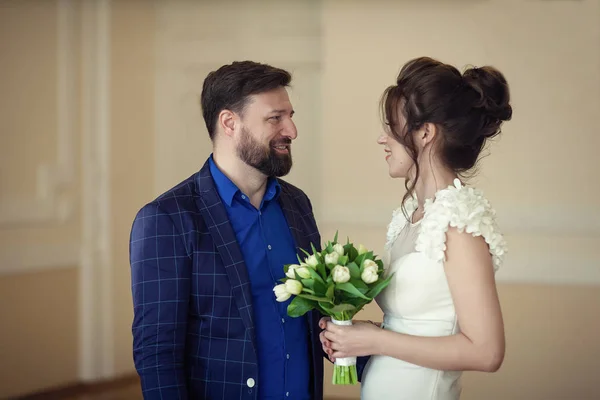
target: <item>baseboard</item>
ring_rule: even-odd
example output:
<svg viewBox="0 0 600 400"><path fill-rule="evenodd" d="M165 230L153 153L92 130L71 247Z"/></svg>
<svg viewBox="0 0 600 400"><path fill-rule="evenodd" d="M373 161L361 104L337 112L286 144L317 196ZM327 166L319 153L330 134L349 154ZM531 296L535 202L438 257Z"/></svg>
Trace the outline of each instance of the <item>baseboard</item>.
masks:
<svg viewBox="0 0 600 400"><path fill-rule="evenodd" d="M105 392L109 392L114 391L134 385L139 385L139 376L136 374L124 376L114 379L89 383L85 383L81 382L50 389L17 397L12 398L12 400L59 400L70 399L79 396L94 394L101 394ZM327 396L323 400L354 400L347 397Z"/></svg>
<svg viewBox="0 0 600 400"><path fill-rule="evenodd" d="M95 394L109 391L113 391L139 383L139 379L138 375L128 375L119 378L89 383L85 383L81 382L50 389L13 398L13 400L59 400L89 394Z"/></svg>

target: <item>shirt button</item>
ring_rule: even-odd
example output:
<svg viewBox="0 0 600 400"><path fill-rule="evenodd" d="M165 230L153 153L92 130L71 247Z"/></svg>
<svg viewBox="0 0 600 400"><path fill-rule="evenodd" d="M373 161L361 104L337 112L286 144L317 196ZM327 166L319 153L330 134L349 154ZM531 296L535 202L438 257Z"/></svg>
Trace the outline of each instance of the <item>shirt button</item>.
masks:
<svg viewBox="0 0 600 400"><path fill-rule="evenodd" d="M286 392L286 397L289 397L289 392Z"/></svg>
<svg viewBox="0 0 600 400"><path fill-rule="evenodd" d="M267 246L270 251L272 248L272 247L273 246L269 245Z"/></svg>
<svg viewBox="0 0 600 400"><path fill-rule="evenodd" d="M251 388L255 386L255 380L253 378L249 378L247 381L247 386Z"/></svg>
<svg viewBox="0 0 600 400"><path fill-rule="evenodd" d="M285 319L283 318L281 319L282 323L285 323Z"/></svg>
<svg viewBox="0 0 600 400"><path fill-rule="evenodd" d="M245 195L240 196L243 197L241 198L245 200L246 198L246 196Z"/></svg>
<svg viewBox="0 0 600 400"><path fill-rule="evenodd" d="M287 359L290 359L290 355L288 353L286 356Z"/></svg>

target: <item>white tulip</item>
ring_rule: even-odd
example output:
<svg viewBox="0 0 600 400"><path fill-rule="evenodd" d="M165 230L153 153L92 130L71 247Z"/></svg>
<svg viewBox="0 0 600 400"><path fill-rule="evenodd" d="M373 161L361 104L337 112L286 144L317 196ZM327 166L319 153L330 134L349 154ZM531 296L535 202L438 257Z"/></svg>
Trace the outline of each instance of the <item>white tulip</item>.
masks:
<svg viewBox="0 0 600 400"><path fill-rule="evenodd" d="M374 262L373 265L370 264L364 268L362 274L361 273L361 278L365 283L370 284L376 282L378 279L378 267Z"/></svg>
<svg viewBox="0 0 600 400"><path fill-rule="evenodd" d="M349 281L350 279L350 272L348 268L344 266L338 265L333 268L332 273L332 277L334 282L339 283L344 283Z"/></svg>
<svg viewBox="0 0 600 400"><path fill-rule="evenodd" d="M365 260L364 260L362 264L363 270L367 268L368 267L373 267L377 270L378 269L378 265L373 260L369 259Z"/></svg>
<svg viewBox="0 0 600 400"><path fill-rule="evenodd" d="M273 291L274 291L276 297L276 301L281 302L283 302L287 300L291 297L291 294L287 291L286 286L285 284L279 284L274 287Z"/></svg>
<svg viewBox="0 0 600 400"><path fill-rule="evenodd" d="M314 254L312 255L310 255L306 260L306 264L313 269L317 269L316 268L318 264L318 260Z"/></svg>
<svg viewBox="0 0 600 400"><path fill-rule="evenodd" d="M300 266L295 270L298 275L303 279L311 278L309 277L311 276L307 266L304 263L303 266Z"/></svg>
<svg viewBox="0 0 600 400"><path fill-rule="evenodd" d="M333 246L334 253L335 251L339 256L343 256L344 254L344 249L342 245L338 243Z"/></svg>
<svg viewBox="0 0 600 400"><path fill-rule="evenodd" d="M296 264L291 264L293 265L289 265L286 275L288 278L295 279L296 277L294 273L294 270L297 270L300 266Z"/></svg>
<svg viewBox="0 0 600 400"><path fill-rule="evenodd" d="M361 244L360 244L357 250L358 250L358 254L361 255L367 252L368 251L366 247L365 247Z"/></svg>
<svg viewBox="0 0 600 400"><path fill-rule="evenodd" d="M293 279L290 279L286 280L285 285L286 290L289 294L296 295L300 294L301 293L303 288L302 283L297 280Z"/></svg>
<svg viewBox="0 0 600 400"><path fill-rule="evenodd" d="M333 265L337 264L338 260L340 256L337 252L334 251L334 252L325 255L325 263L328 264L333 264Z"/></svg>

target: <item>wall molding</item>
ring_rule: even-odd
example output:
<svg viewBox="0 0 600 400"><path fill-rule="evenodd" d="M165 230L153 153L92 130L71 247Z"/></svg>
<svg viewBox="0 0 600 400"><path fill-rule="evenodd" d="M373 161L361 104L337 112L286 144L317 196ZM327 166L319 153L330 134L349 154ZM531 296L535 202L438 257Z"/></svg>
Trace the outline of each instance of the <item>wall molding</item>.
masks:
<svg viewBox="0 0 600 400"><path fill-rule="evenodd" d="M522 283L564 285L600 285L600 216L590 208L571 209L567 215L564 210L540 207L534 208L516 207L503 207L503 211L498 212L498 222L509 243L509 252L506 257L505 265L497 272L497 281L503 283ZM358 231L362 228L366 230L377 230L381 232L382 248L386 230L391 217L392 207L366 207L359 213L356 207L318 207L321 211L317 220L320 227L331 231L351 227L353 231ZM557 238L567 238L571 244L579 239L597 241L599 246L593 249L589 244L578 248L556 247ZM530 247L526 245L531 238Z"/></svg>
<svg viewBox="0 0 600 400"><path fill-rule="evenodd" d="M321 38L315 35L293 36L283 38L246 36L241 35L236 37L222 38L218 37L203 39L176 40L178 38L158 37L158 44L161 48L163 56L157 59L157 67L185 67L189 66L196 67L218 67L233 60L248 59L271 63L276 66L286 68L293 66L316 69L320 69L322 64L321 55ZM272 49L279 49L275 53Z"/></svg>
<svg viewBox="0 0 600 400"><path fill-rule="evenodd" d="M498 222L505 234L531 235L538 234L554 236L571 236L600 237L600 213L593 207L576 209L572 207L567 214L563 207L526 207L516 204L512 205L495 206L498 216ZM378 228L387 227L390 221L392 213L396 206L389 206L385 204L357 206L353 207L341 205L330 206L321 204L317 212L320 218L319 222L330 226L341 225L351 225Z"/></svg>
<svg viewBox="0 0 600 400"><path fill-rule="evenodd" d="M76 25L77 18L73 0L59 0L57 6L57 75L56 79L57 89L57 135L56 162L52 164L43 164L38 166L36 180L36 192L34 197L24 196L10 196L0 199L0 225L24 225L67 221L74 213L74 199L70 196L63 194L64 190L72 186L75 180L75 133L77 96L76 83L71 76L76 76L77 60L75 51Z"/></svg>
<svg viewBox="0 0 600 400"><path fill-rule="evenodd" d="M76 268L80 263L79 255L80 243L76 242L59 242L61 243L27 245L26 250L19 246L3 248L0 254L0 276L4 276L66 268Z"/></svg>
<svg viewBox="0 0 600 400"><path fill-rule="evenodd" d="M600 254L595 255L591 254L587 255L576 254L572 252L562 252L559 249L542 254L536 253L526 255L509 253L506 258L506 264L497 272L496 279L498 283L561 285L600 286Z"/></svg>
<svg viewBox="0 0 600 400"><path fill-rule="evenodd" d="M80 379L85 382L95 381L114 377L114 328L112 294L112 251L110 241L110 212L110 127L111 123L110 108L110 76L111 4L110 0L83 0L82 5L82 39L83 105L82 110L83 132L83 207L80 288Z"/></svg>
<svg viewBox="0 0 600 400"><path fill-rule="evenodd" d="M235 29L216 23L213 16L224 12L225 8L218 3L202 2L191 2L171 8L167 3L157 4L156 13L157 23L155 45L155 111L154 195L159 195L185 177L197 171L202 166L198 162L210 154L212 147L202 117L199 101L203 80L208 72L234 60L250 59L289 69L293 76L291 94L295 107L305 110L294 118L298 126L305 125L302 140L296 143L296 162L302 163L303 157L310 162L314 173L318 173L318 168L308 155L304 156L299 149L312 149L318 147L320 126L310 109L321 102L320 73L322 66L321 30L321 4L308 2L291 5L284 2L275 4L267 10L257 9L255 2L237 1L236 8L243 13L231 16L230 25L235 26L239 17L242 22L250 17L258 22L242 29ZM318 192L318 182L298 176L294 183L300 183L309 192ZM294 169L288 178L294 178ZM303 95L294 98L299 92Z"/></svg>

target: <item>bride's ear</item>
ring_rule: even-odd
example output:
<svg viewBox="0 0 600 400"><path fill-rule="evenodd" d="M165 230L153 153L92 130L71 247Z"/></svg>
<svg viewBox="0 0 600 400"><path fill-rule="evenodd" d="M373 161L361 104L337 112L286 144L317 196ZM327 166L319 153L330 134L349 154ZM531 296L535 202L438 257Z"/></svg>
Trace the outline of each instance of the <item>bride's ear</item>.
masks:
<svg viewBox="0 0 600 400"><path fill-rule="evenodd" d="M417 135L416 140L418 144L421 149L425 148L428 144L432 143L438 133L438 129L436 125L432 123L424 123L420 130L418 131Z"/></svg>

